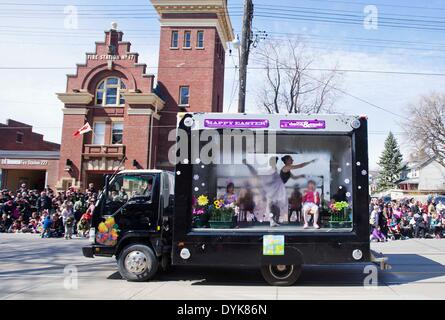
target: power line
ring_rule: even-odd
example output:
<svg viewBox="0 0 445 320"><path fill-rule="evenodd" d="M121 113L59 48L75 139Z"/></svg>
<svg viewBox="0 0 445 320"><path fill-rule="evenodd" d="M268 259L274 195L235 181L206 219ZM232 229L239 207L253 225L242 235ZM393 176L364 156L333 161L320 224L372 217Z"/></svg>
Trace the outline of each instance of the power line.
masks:
<svg viewBox="0 0 445 320"><path fill-rule="evenodd" d="M312 13L318 14L339 13L335 15L341 16L358 17L363 18L363 12L359 12L362 14L357 16L358 10L342 10L327 8L303 7L299 6L271 5L256 5L255 7L261 10L278 11L283 12L283 11L287 12ZM416 15L408 14L395 14L393 13L389 14L385 14L379 13L379 19L391 19L398 20L398 18L392 18L395 17L424 18L433 19L440 19L438 20L433 20L423 21L429 22L445 22L445 18L437 16ZM414 19L400 19L405 20L411 21ZM414 20L417 21L421 21L423 20Z"/></svg>
<svg viewBox="0 0 445 320"><path fill-rule="evenodd" d="M305 70L314 71L332 71L352 73L367 73L380 74L401 75L424 76L433 76L444 77L445 73L414 72L402 71L378 70L345 69L321 68L308 68ZM30 67L0 66L0 70L71 70L76 69L76 66L70 67ZM195 66L168 67L150 66L145 66L149 69L213 69L213 66ZM247 69L254 70L266 70L266 67L258 66L251 66ZM291 70L296 69L292 67L282 66L277 69L284 70ZM237 67L226 66L225 69L237 69Z"/></svg>
<svg viewBox="0 0 445 320"><path fill-rule="evenodd" d="M352 19L326 18L321 18L304 15L280 14L256 14L256 18L261 18L279 20L294 20L315 22L328 23L342 24L349 25L359 25L363 26L363 20ZM445 27L434 27L426 25L410 25L404 24L379 22L378 27L385 27L403 29L423 30L434 31L445 31Z"/></svg>

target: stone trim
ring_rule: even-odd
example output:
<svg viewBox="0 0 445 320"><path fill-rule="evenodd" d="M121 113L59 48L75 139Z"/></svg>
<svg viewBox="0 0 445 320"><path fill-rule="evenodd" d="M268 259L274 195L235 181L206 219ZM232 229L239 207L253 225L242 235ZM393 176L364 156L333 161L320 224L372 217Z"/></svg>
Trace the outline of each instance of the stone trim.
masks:
<svg viewBox="0 0 445 320"><path fill-rule="evenodd" d="M80 104L84 105L88 104L93 100L94 96L91 94L87 92L74 92L70 93L56 93L57 96L59 100L66 104Z"/></svg>
<svg viewBox="0 0 445 320"><path fill-rule="evenodd" d="M160 16L165 13L217 13L218 31L223 43L232 41L234 37L233 29L229 15L226 0L151 0L152 5ZM196 23L199 19L192 19Z"/></svg>
<svg viewBox="0 0 445 320"><path fill-rule="evenodd" d="M86 108L63 108L62 111L64 115L87 115L88 111L88 109Z"/></svg>
<svg viewBox="0 0 445 320"><path fill-rule="evenodd" d="M156 108L156 112L161 110L165 107L165 102L158 96L154 93L144 93L130 92L126 92L128 93L123 93L123 96L126 102L130 105L151 105Z"/></svg>

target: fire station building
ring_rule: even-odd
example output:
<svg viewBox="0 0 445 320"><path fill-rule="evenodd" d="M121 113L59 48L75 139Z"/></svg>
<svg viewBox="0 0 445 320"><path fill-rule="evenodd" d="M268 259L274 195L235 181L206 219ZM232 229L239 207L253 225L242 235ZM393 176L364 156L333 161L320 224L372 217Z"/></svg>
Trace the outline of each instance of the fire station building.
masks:
<svg viewBox="0 0 445 320"><path fill-rule="evenodd" d="M56 188L65 189L70 186L82 188L92 181L99 188L103 183L103 175L119 169L172 168L167 156L173 142L168 142L168 134L176 125L176 116L178 112L188 111L199 112L223 112L224 71L226 44L234 38L227 7L227 0L150 0L159 16L160 26L160 47L157 77L146 73L146 65L139 63L139 53L132 52L130 42L124 41L124 35L114 23L111 29L105 32L105 41L96 43L95 52L86 53L86 62L78 65L76 74L67 76L66 92L56 94L64 104L62 138L58 168ZM73 133L88 122L93 131L76 137Z"/></svg>

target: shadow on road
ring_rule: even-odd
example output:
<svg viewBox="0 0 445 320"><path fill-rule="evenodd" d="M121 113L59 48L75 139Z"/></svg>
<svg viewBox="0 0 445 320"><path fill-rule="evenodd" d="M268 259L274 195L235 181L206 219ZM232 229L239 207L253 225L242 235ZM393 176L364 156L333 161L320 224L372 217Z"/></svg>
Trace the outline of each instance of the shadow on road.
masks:
<svg viewBox="0 0 445 320"><path fill-rule="evenodd" d="M262 286L266 285L259 270L255 269L205 267L173 267L170 271L161 273L151 282L182 281L193 281L192 285L197 286ZM378 285L383 286L387 284L398 285L445 276L445 266L435 261L416 254L391 254L387 256L392 269L383 271L377 268L378 272ZM296 286L321 287L332 286L359 287L363 286L365 279L370 273L364 273L365 267L373 264L370 263L366 264L309 265L305 266ZM122 279L120 275L116 272L108 277L108 279Z"/></svg>

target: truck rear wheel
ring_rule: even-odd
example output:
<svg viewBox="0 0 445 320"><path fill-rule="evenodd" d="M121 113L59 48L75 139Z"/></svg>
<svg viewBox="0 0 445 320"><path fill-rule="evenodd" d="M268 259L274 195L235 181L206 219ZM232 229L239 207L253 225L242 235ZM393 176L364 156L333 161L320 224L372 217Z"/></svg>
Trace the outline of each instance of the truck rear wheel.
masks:
<svg viewBox="0 0 445 320"><path fill-rule="evenodd" d="M158 269L159 263L152 249L145 245L137 244L133 244L124 248L120 254L117 261L118 265L119 272L123 278L129 281L141 282L146 281L154 277Z"/></svg>
<svg viewBox="0 0 445 320"><path fill-rule="evenodd" d="M301 273L302 269L302 265L266 265L261 267L261 272L264 278L270 285L277 286L290 286L294 284L298 279Z"/></svg>

